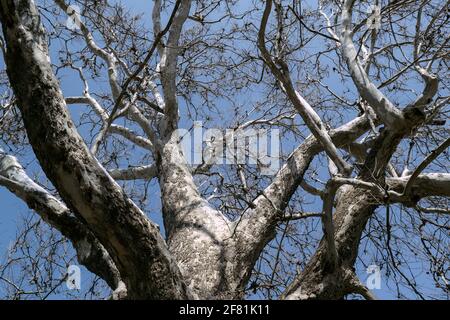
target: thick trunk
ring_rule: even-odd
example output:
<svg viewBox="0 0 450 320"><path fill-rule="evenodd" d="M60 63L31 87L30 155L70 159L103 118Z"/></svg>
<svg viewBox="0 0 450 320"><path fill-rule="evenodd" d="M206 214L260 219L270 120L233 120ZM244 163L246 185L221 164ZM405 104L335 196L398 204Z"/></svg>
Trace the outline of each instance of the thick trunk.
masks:
<svg viewBox="0 0 450 320"><path fill-rule="evenodd" d="M355 278L353 270L362 233L370 217L378 205L383 203L384 199L380 199L379 195L375 195L360 187L345 185L338 190L333 221L335 232L333 236L335 243L338 258L337 265L333 265L329 260L328 247L324 237L320 243L319 247L305 268L284 293L282 298L289 299L339 299L350 293L355 292ZM390 159L400 141L407 131L396 131L384 129L376 140L368 155L359 175L360 181L375 182L381 186L385 186L384 174Z"/></svg>
<svg viewBox="0 0 450 320"><path fill-rule="evenodd" d="M81 217L112 256L127 286L130 298L163 298L172 299L189 297L177 266L166 247L157 227L149 221L138 207L128 199L121 189L98 162L90 153L72 122L59 86L51 68L45 36L45 31L40 22L40 17L33 2L29 0L1 0L0 15L7 47L6 60L8 75L19 105L31 145L46 175L58 190L61 196L75 214Z"/></svg>
<svg viewBox="0 0 450 320"><path fill-rule="evenodd" d="M284 165L277 174L273 181L264 191L263 195L257 197L254 202L254 208L250 208L244 212L242 217L236 227L235 235L238 253L235 257L236 271L239 273L234 276L241 279L240 288L244 288L250 276L256 262L265 246L274 238L276 227L280 222L280 218L284 215L284 211L294 193L302 181L305 173L314 157L323 150L321 142L311 135L295 150ZM330 130L330 136L334 143L339 147L343 147L353 141L367 131L369 124L365 116L356 119L334 130Z"/></svg>
<svg viewBox="0 0 450 320"><path fill-rule="evenodd" d="M284 293L283 298L288 299L340 299L345 295L354 292L353 280L354 280L353 266L357 255L359 242L363 231L368 220L375 210L377 201L365 190L351 186L342 186L339 191L340 195L336 208L334 220L335 228L335 239L339 260L339 264L336 269L328 262L327 246L325 240L320 241L319 247L309 263L300 275Z"/></svg>
<svg viewBox="0 0 450 320"><path fill-rule="evenodd" d="M233 280L228 276L233 268L231 261L232 231L233 223L220 213L212 208L200 195L195 185L191 174L177 142L179 138L177 134L173 133L161 148L158 161L159 179L162 195L162 202L164 222L169 249L175 258L188 285L194 294L199 298L207 299L216 298L231 298L234 290Z"/></svg>

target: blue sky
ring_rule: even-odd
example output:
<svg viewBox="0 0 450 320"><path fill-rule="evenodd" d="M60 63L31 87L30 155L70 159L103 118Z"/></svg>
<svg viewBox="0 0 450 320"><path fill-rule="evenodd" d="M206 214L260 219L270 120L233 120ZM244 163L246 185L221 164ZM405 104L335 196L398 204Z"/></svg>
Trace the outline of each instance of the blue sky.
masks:
<svg viewBox="0 0 450 320"><path fill-rule="evenodd" d="M0 257L2 258L6 252L9 244L15 237L17 229L21 220L21 216L25 214L29 211L25 204L4 188L0 188L1 213L0 218ZM157 223L162 226L162 222L159 212L160 212L159 189L156 182L152 181L149 189L150 201L147 210L151 218ZM66 96L75 95L80 95L82 87L78 77L73 73L65 73L60 75L62 80L62 87L63 91ZM136 12L144 13L144 21L150 26L152 4L152 0L141 0L137 1L129 0L124 0L126 6ZM39 167L35 160L31 153L20 159L22 164L26 164L26 168L29 173L38 172ZM387 289L387 283L382 275L382 290L374 290L375 295L387 299L396 297ZM71 108L72 115L75 120L79 119L80 114L83 112L83 107ZM361 265L357 266L357 270L361 280L365 281L367 275ZM328 84L344 90L338 79L331 78ZM321 203L314 203L311 207L317 211L321 207ZM4 69L4 63L0 58L0 67ZM61 298L57 294L51 298ZM95 89L96 84L89 84ZM247 99L244 95L241 100ZM295 145L287 147L295 148ZM247 100L252 101L251 97ZM83 273L88 272L84 269Z"/></svg>

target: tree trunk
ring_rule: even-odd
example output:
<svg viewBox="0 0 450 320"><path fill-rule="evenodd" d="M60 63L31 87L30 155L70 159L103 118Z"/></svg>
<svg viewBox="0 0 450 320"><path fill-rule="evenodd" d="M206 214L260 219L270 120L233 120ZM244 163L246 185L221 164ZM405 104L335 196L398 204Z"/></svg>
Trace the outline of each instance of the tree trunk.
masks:
<svg viewBox="0 0 450 320"><path fill-rule="evenodd" d="M138 207L128 199L124 192L90 153L71 120L61 91L50 64L44 29L41 24L39 15L33 1L1 0L0 15L7 46L6 61L8 75L18 102L29 140L44 172L57 189L68 206L87 223L96 236L111 255L127 285L129 298L154 298L167 299L188 298L189 294L176 264L168 251L156 225L150 222Z"/></svg>

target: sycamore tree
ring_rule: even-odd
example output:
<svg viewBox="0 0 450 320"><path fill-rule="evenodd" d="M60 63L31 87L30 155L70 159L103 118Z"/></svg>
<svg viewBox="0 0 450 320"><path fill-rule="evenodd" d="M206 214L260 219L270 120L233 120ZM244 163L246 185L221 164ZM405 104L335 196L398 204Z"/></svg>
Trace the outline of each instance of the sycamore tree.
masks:
<svg viewBox="0 0 450 320"><path fill-rule="evenodd" d="M0 0L2 39L0 184L26 204L34 214L26 218L0 266L1 296L15 299L45 298L61 292L69 264L81 264L94 275L90 288L105 285L104 296L114 299L242 299L249 297L273 299L308 299L377 298L376 288L366 282L366 267L371 266L396 298L447 298L449 293L449 215L450 178L448 163L449 39L449 1L432 0L311 0L307 1L169 0L141 1L35 0ZM207 132L191 150L181 143L200 127ZM226 161L216 161L226 148ZM83 297L72 291L69 297Z"/></svg>

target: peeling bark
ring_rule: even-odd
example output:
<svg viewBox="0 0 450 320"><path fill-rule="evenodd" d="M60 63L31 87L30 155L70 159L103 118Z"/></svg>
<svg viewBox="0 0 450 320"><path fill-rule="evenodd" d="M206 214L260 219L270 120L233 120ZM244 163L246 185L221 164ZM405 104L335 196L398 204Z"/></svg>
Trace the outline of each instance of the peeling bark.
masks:
<svg viewBox="0 0 450 320"><path fill-rule="evenodd" d="M40 18L33 1L19 0L21 1L1 0L0 15L7 47L6 57L7 71L14 91L18 99L18 103L32 147L41 165L47 176L57 188L61 196L71 209L88 223L91 229L113 258L127 287L130 298L162 298L173 299L190 297L187 289L182 280L181 275L154 223L150 222L138 207L127 198L125 194L88 150L70 118L58 83L51 68L45 36L45 32L40 22Z"/></svg>
<svg viewBox="0 0 450 320"><path fill-rule="evenodd" d="M189 169L185 161L178 143L179 138L176 133L172 133L162 148L158 161L159 179L161 187L164 223L167 236L167 240L170 251L174 256L188 285L197 298L208 299L233 297L235 285L229 275L233 267L231 263L233 252L230 247L233 223L218 211L213 209L200 195L196 187Z"/></svg>
<svg viewBox="0 0 450 320"><path fill-rule="evenodd" d="M70 240L77 253L78 261L85 266L92 272L105 280L108 285L114 290L118 288L121 281L119 272L108 253L92 233L87 226L82 223L79 219L73 216L68 208L59 200L53 196L40 186L30 179L16 158L6 154L0 149L0 185L3 185L20 198L27 204L29 208L35 210L45 222L59 231L64 236Z"/></svg>
<svg viewBox="0 0 450 320"><path fill-rule="evenodd" d="M177 133L179 117L178 57L190 45L181 40L183 26L188 18L204 24L203 18L190 16L191 0L176 1L167 27L161 32L161 1L156 1L152 14L155 39L143 62L135 61L128 66L108 43L102 48L84 23L80 27L86 50L106 64L111 100L114 104L111 113L92 96L82 68L77 68L85 89L80 96L64 98L50 64L45 31L33 0L0 0L0 18L6 43L5 57L9 79L17 99L30 143L46 175L56 188L63 201L50 194L31 180L16 159L0 152L0 183L22 199L44 219L72 241L81 263L106 280L114 290L112 298L151 299L242 299L256 263L266 247L276 236L277 226L287 220L314 217L322 217L324 235L311 259L281 297L285 299L338 299L349 293L358 293L369 299L375 298L356 278L354 268L361 236L368 221L378 206L397 203L416 208L419 199L429 196L450 196L450 174L420 172L448 146L448 141L421 164L412 176L399 177L390 160L400 142L424 122L426 107L438 90L438 78L424 68L415 66L425 82L424 91L412 105L403 109L395 107L368 78L373 57L361 43L367 59L360 61L353 41L351 12L354 0L343 1L341 32L337 34L325 11L318 10L328 21L329 40L336 41L362 100L358 99L363 115L332 131L316 111L299 92L289 71L291 62L283 56L283 3L275 1L277 26L273 51L266 48L272 37L270 18L272 1L267 1L258 34L258 46L264 62L312 134L298 146L268 186L252 200L244 171L239 168L237 174L242 184L248 208L241 210L237 221L231 221L202 197L194 181L192 170L183 158ZM159 229L126 195L115 180L150 180L157 177L161 190L162 212L167 239L162 239ZM131 167L106 171L95 157L98 148L110 132L143 149L154 162ZM102 124L101 132L95 138L90 152L70 118L66 104L88 104ZM322 213L290 214L284 212L299 186L321 198L324 204ZM318 190L304 182L304 175L318 154L323 152L329 157L330 178L324 190ZM276 118L252 120L237 126L236 131L256 125L279 126L278 121L295 118L281 113ZM358 162L356 177L347 178L353 169L341 155L339 148L344 149ZM354 142L371 128L376 138L364 143ZM326 87L339 103L352 104ZM206 162L194 171L205 173L212 167ZM288 6L303 26L307 26L293 8ZM126 127L128 121L141 128L136 131ZM66 1L56 0L56 4L66 11ZM120 117L128 119L119 125L112 122ZM318 31L307 28L309 32L324 36ZM421 46L415 43L415 57ZM156 49L160 59L151 57ZM420 26L415 41L420 41ZM386 126L377 132L378 124ZM390 170L392 177L385 177ZM153 98L141 97L150 94Z"/></svg>
<svg viewBox="0 0 450 320"><path fill-rule="evenodd" d="M283 299L339 299L348 294L355 292L353 267L358 253L358 248L362 233L368 220L378 206L388 200L359 187L344 185L338 191L335 213L333 219L335 230L334 238L338 257L338 265L331 265L328 257L328 248L324 237L315 253L304 269L282 295ZM376 139L358 176L361 181L374 182L386 189L385 172L391 157L401 140L416 126L425 120L423 114L414 108L406 108L402 113L402 118L407 119L404 127L400 126L395 129L384 129Z"/></svg>

